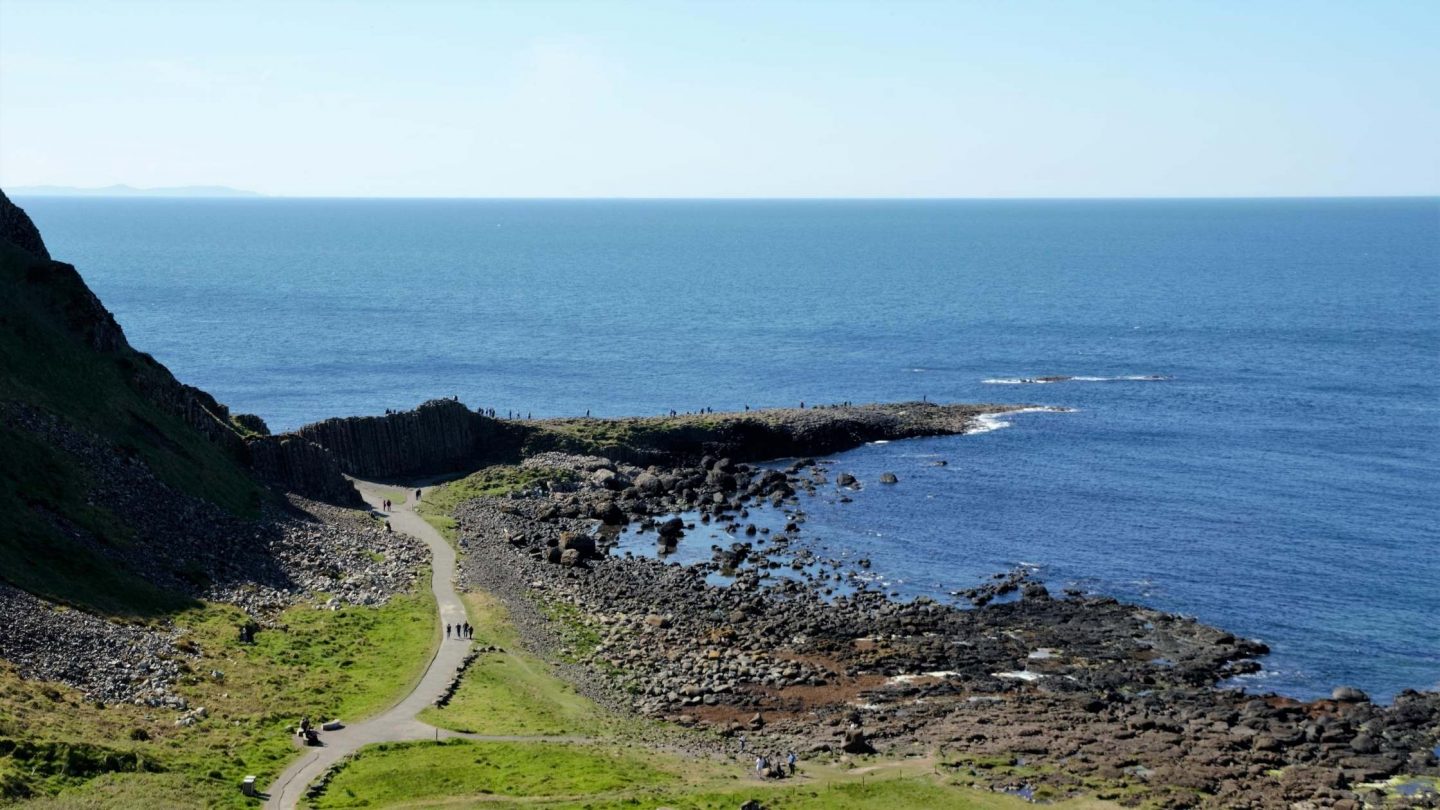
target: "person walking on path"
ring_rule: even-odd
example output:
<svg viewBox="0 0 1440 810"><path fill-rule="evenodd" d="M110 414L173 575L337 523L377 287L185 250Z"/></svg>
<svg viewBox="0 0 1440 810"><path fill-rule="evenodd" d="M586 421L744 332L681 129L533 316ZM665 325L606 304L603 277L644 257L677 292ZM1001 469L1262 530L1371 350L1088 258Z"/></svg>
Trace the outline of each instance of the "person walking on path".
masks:
<svg viewBox="0 0 1440 810"><path fill-rule="evenodd" d="M415 491L415 498L417 502L421 499L422 491L419 487Z"/></svg>
<svg viewBox="0 0 1440 810"><path fill-rule="evenodd" d="M796 767L797 757L794 751L790 751L787 756L786 760L788 765L789 775L793 777L795 775Z"/></svg>
<svg viewBox="0 0 1440 810"><path fill-rule="evenodd" d="M446 638L449 639L451 635L451 624L447 623L445 626Z"/></svg>

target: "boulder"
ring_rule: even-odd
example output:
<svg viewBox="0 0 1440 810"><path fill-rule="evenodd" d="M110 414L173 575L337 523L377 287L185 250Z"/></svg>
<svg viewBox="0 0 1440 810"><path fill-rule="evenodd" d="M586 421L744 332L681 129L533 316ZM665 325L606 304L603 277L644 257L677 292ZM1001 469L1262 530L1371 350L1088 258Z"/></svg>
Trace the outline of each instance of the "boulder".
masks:
<svg viewBox="0 0 1440 810"><path fill-rule="evenodd" d="M559 547L562 552L574 551L582 558L594 557L598 553L594 539L588 535L577 533L566 532L562 534L559 543Z"/></svg>
<svg viewBox="0 0 1440 810"><path fill-rule="evenodd" d="M853 754L870 754L875 753L875 749L870 743L861 729L857 727L852 727L845 732L842 748L845 752Z"/></svg>
<svg viewBox="0 0 1440 810"><path fill-rule="evenodd" d="M883 472L879 478L879 482L883 484L894 484L898 483L898 477L892 472Z"/></svg>
<svg viewBox="0 0 1440 810"><path fill-rule="evenodd" d="M1369 698L1366 693L1356 688L1347 686L1338 686L1332 692L1331 699L1339 702L1356 703L1368 702Z"/></svg>
<svg viewBox="0 0 1440 810"><path fill-rule="evenodd" d="M666 488L661 478L653 473L647 472L642 472L634 480L635 487L641 491L647 494L653 495L662 493Z"/></svg>

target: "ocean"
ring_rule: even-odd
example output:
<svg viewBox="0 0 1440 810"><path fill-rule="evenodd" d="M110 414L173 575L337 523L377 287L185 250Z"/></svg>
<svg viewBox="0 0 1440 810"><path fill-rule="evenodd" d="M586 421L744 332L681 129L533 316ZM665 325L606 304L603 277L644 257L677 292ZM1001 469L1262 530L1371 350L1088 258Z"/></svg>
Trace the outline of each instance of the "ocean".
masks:
<svg viewBox="0 0 1440 810"><path fill-rule="evenodd" d="M330 416L379 413L441 395L520 414L609 416L847 401L929 400L1037 404L1072 410L1004 416L983 434L867 445L835 459L868 485L847 504L829 495L807 502L807 536L826 553L871 559L874 576L902 597L946 595L1022 563L1053 588L1078 587L1197 617L1272 646L1263 671L1238 685L1308 698L1350 683L1383 700L1406 688L1440 689L1440 199L1057 201L709 201L189 200L20 198L57 258L74 263L140 347L238 411L258 413L277 431ZM901 479L893 488L873 483L886 470Z"/></svg>

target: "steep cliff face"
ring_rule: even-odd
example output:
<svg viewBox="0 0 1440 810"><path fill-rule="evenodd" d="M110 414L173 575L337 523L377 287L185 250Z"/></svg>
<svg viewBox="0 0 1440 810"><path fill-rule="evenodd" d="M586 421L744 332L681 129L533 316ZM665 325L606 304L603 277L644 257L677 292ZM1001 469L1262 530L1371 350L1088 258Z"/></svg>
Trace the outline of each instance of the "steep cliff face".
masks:
<svg viewBox="0 0 1440 810"><path fill-rule="evenodd" d="M267 495L251 467L254 454L243 437L262 433L263 422L234 420L228 409L205 392L180 382L157 360L132 348L120 326L72 266L51 259L32 221L0 192L0 424L0 510L7 518L0 536L0 579L54 598L95 603L97 594L115 592L126 575L95 554L147 537L144 516L187 513L198 498L236 516L256 516ZM321 448L297 446L261 451L262 469L274 483L326 500L354 500L354 492ZM143 489L151 494L139 509L122 495ZM133 474L160 486L137 488L124 483Z"/></svg>
<svg viewBox="0 0 1440 810"><path fill-rule="evenodd" d="M336 457L326 449L301 437L288 435L264 436L251 439L248 444L252 467L263 478L287 491L304 494L313 499L340 504L359 505L363 503L353 486L343 476L343 471Z"/></svg>
<svg viewBox="0 0 1440 810"><path fill-rule="evenodd" d="M305 426L290 435L312 442L333 454L343 471L361 478L386 479L417 475L471 470L480 458L512 453L518 449L520 431L506 423L480 415L455 400L431 400L410 411L371 417L334 418Z"/></svg>
<svg viewBox="0 0 1440 810"><path fill-rule="evenodd" d="M14 205L0 189L0 241L9 242L35 257L44 260L50 260L50 255L38 230L24 210Z"/></svg>

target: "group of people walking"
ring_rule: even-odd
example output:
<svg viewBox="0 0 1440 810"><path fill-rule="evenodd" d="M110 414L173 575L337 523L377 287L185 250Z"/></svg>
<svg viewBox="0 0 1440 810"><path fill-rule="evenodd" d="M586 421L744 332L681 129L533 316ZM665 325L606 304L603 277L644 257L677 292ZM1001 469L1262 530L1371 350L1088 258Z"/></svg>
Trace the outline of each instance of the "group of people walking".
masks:
<svg viewBox="0 0 1440 810"><path fill-rule="evenodd" d="M773 759L762 753L756 752L755 765L755 771L758 778L779 778L795 775L798 758L794 750L786 752L783 758L777 756ZM746 752L748 741L745 735L741 734L739 738L739 749L742 754Z"/></svg>
<svg viewBox="0 0 1440 810"><path fill-rule="evenodd" d="M445 627L447 639L451 638L453 628L454 639L469 639L473 638L473 632L474 628L467 622L453 624L447 623Z"/></svg>

